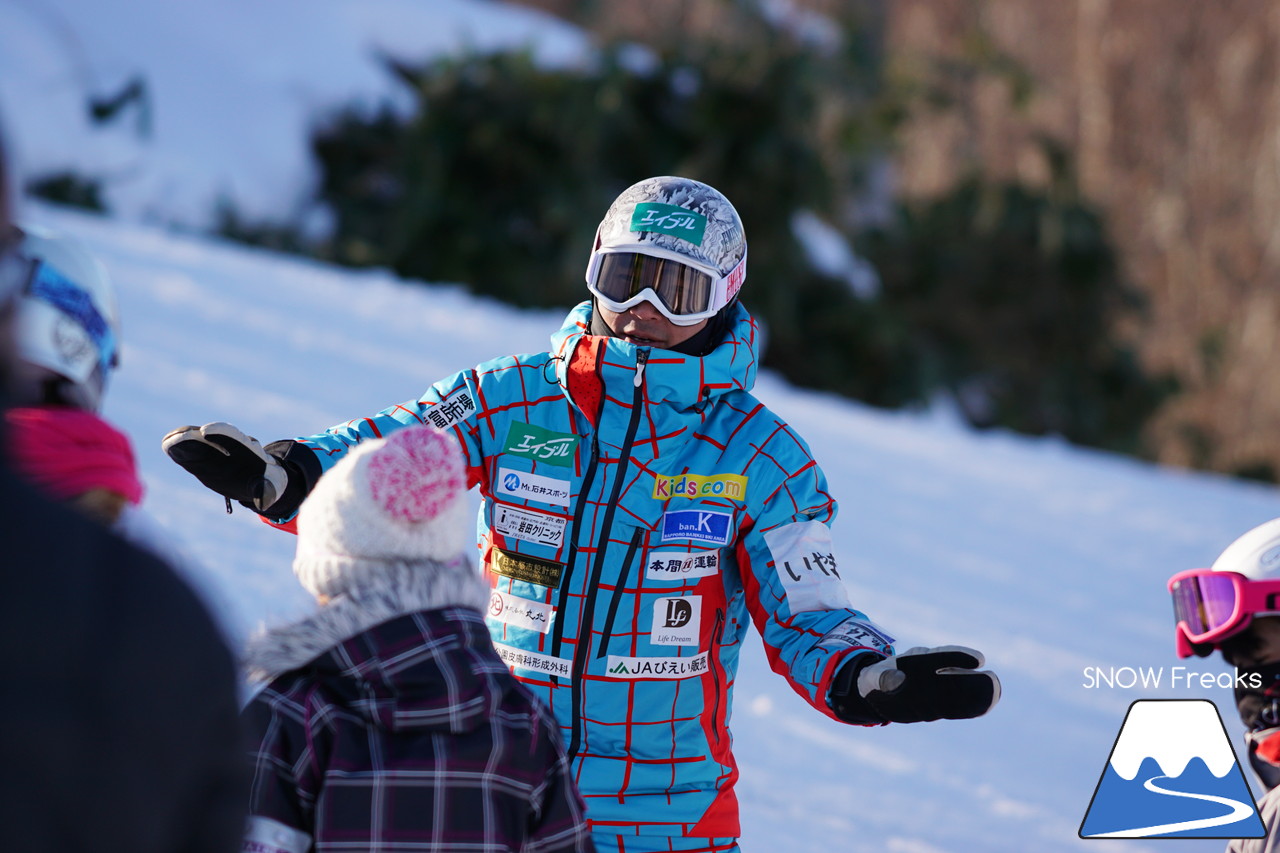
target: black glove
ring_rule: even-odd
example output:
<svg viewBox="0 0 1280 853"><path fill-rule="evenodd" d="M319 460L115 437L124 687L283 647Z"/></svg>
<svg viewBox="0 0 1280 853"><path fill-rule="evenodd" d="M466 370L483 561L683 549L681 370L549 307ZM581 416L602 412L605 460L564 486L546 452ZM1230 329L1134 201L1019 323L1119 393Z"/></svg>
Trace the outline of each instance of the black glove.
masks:
<svg viewBox="0 0 1280 853"><path fill-rule="evenodd" d="M960 646L945 646L936 648L913 648L897 656L880 658L864 654L845 663L837 673L829 693L829 705L841 719L853 723L917 722L944 719L967 719L984 715L1000 700L1001 686L995 673L978 669L986 661L980 652Z"/></svg>
<svg viewBox="0 0 1280 853"><path fill-rule="evenodd" d="M198 479L206 487L259 513L269 515L289 487L289 473L277 457L266 452L258 441L230 424L215 422L200 427L186 426L171 431L162 439L162 448L172 459Z"/></svg>

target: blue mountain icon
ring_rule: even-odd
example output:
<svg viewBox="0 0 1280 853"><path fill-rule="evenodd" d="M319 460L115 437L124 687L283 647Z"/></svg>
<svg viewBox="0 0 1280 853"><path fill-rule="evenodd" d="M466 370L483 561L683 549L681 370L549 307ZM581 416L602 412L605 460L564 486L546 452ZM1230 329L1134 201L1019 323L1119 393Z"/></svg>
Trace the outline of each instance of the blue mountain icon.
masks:
<svg viewBox="0 0 1280 853"><path fill-rule="evenodd" d="M1207 700L1139 700L1131 705L1078 834L1083 838L1156 837L1245 838L1265 836L1265 831L1241 768L1236 760L1215 705Z"/></svg>

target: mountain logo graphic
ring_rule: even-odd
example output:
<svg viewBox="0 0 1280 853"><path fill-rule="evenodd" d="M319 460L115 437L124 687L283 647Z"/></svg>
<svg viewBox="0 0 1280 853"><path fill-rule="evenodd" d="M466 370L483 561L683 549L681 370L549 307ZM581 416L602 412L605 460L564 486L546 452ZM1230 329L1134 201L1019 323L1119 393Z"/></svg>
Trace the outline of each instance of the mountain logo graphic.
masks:
<svg viewBox="0 0 1280 853"><path fill-rule="evenodd" d="M1080 838L1260 838L1266 835L1258 810L1215 704L1207 700L1137 700L1130 706L1079 831Z"/></svg>

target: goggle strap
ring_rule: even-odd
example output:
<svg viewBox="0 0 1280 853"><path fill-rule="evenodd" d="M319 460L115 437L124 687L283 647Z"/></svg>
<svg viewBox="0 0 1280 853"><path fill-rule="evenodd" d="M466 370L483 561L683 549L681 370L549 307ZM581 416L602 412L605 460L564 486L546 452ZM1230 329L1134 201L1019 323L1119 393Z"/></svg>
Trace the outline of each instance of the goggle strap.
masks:
<svg viewBox="0 0 1280 853"><path fill-rule="evenodd" d="M1275 579L1259 580L1253 580L1245 579L1243 583L1237 585L1236 590L1246 612L1255 613L1275 612L1280 611L1280 580Z"/></svg>
<svg viewBox="0 0 1280 853"><path fill-rule="evenodd" d="M740 291L745 279L745 268L747 257L746 248L744 244L743 256L735 267L725 276L717 282L717 295L719 296L721 283L723 283L723 299L714 307L718 310L728 304Z"/></svg>

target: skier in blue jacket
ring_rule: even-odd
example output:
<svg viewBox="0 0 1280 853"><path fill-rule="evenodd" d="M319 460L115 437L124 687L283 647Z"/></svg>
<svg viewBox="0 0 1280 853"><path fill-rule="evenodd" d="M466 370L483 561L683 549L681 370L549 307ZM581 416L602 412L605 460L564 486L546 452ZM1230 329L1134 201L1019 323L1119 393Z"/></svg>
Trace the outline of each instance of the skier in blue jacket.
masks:
<svg viewBox="0 0 1280 853"><path fill-rule="evenodd" d="M585 276L592 299L573 308L549 352L499 358L441 380L415 399L310 436L266 446L226 423L176 429L163 439L166 452L209 487L286 529L303 498L328 468L361 441L421 422L454 431L467 456L468 477L484 497L479 523L479 556L492 590L487 620L494 644L515 675L547 703L560 723L599 850L735 851L739 825L728 725L737 660L749 620L760 631L771 666L821 714L862 725L978 717L992 708L1000 696L1000 683L977 651L955 646L895 653L892 638L852 605L839 575L829 526L837 513L824 476L802 438L751 394L758 363L759 329L737 298L745 277L747 247L741 222L730 201L710 186L685 178L659 177L640 181L617 197L600 224Z"/></svg>

